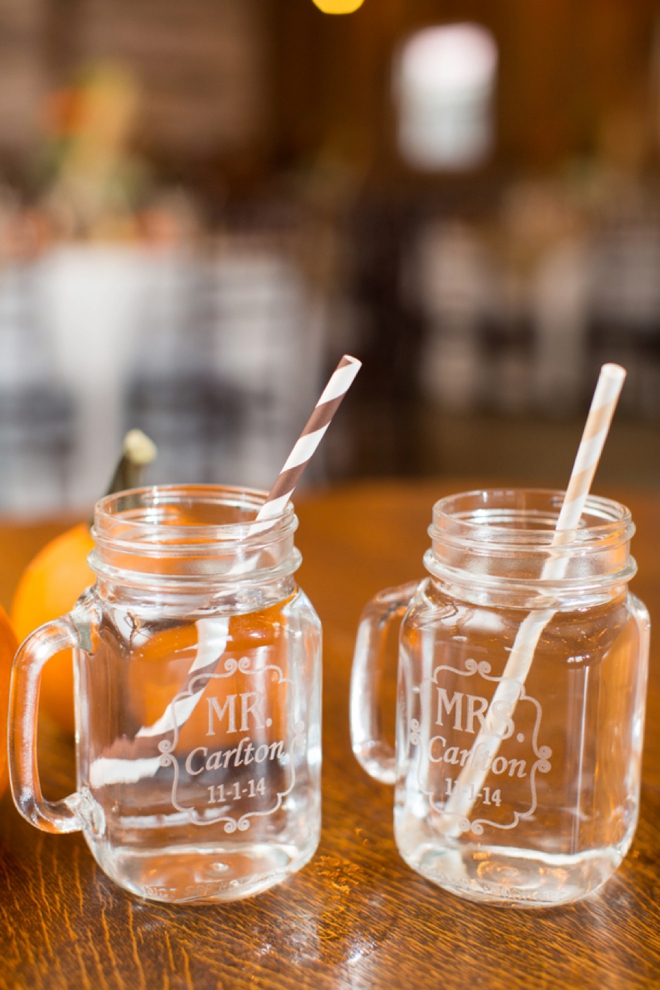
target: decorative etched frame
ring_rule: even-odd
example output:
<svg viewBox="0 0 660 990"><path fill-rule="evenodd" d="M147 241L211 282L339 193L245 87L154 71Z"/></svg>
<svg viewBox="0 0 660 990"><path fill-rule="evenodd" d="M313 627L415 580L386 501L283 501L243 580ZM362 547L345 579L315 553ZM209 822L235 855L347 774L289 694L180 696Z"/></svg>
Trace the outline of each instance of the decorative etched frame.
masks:
<svg viewBox="0 0 660 990"><path fill-rule="evenodd" d="M175 714L177 703L202 693L210 681L227 678L237 672L247 675L261 675L270 670L275 671L278 676L277 684L292 683L290 679L285 677L280 667L275 664L268 664L252 669L250 657L243 657L238 660L229 657L224 664L224 673L214 673L202 672L189 680L186 687L176 695L168 707L171 712L172 730L172 740L164 739L159 742L158 747L161 754L159 761L161 767L172 766L174 774L172 786L172 804L179 811L187 815L191 824L202 826L224 822L224 831L229 834L237 830L242 832L249 829L254 819L271 815L280 809L284 800L294 788L296 779L293 751L297 748L305 746L305 725L303 721L296 722L290 748L290 780L285 790L276 792L276 799L273 807L265 811L256 811L248 812L236 817L219 812L216 816L201 817L196 807L183 805L179 798L178 791L181 772L175 750L179 740L179 727Z"/></svg>
<svg viewBox="0 0 660 990"><path fill-rule="evenodd" d="M537 805L536 773L548 773L551 769L550 758L553 754L549 746L538 746L538 737L542 714L541 704L526 692L524 683L518 681L519 690L515 704L525 701L531 702L537 710L531 743L536 759L530 769L530 782L531 798L530 807L524 812L513 811L513 821L507 824L499 823L486 818L477 818L472 821L464 815L448 811L436 800L433 789L425 787L420 777L421 766L418 762L418 782L420 789L428 799L433 810L447 817L454 817L461 832L471 831L476 835L482 835L486 825L506 830L515 828L520 821L531 818L535 812ZM469 657L465 662L465 670L445 665L440 665L434 669L432 677L422 679L420 686L433 683L438 685L437 676L439 672L446 671L465 677L473 677L476 673L492 683L500 683L504 678L496 676L490 676L491 666L487 661L477 661ZM421 725L418 719L410 719L409 742L417 746L421 741Z"/></svg>

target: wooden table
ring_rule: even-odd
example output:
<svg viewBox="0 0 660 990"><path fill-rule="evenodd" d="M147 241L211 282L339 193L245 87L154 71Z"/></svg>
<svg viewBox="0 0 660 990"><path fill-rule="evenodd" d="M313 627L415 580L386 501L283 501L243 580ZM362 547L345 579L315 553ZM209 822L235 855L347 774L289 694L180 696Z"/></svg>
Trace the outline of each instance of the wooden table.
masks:
<svg viewBox="0 0 660 990"><path fill-rule="evenodd" d="M631 853L601 893L574 907L533 912L473 905L441 891L408 869L398 856L392 837L392 790L370 780L359 768L350 751L347 716L349 674L355 631L362 606L376 590L420 576L433 500L464 486L464 482L372 483L330 491L299 503L299 544L305 559L299 578L321 615L325 633L324 828L319 851L309 866L285 883L254 899L223 906L171 906L140 902L112 884L94 863L80 835L54 838L24 823L5 796L0 823L0 987L144 990L283 988L374 990L404 987L410 990L585 988L660 988L660 677L657 641L652 654L641 823ZM628 502L639 527L633 547L641 569L633 587L660 618L660 496L619 492L613 494ZM6 599L23 565L39 543L56 531L56 527L0 527L3 567L0 595ZM73 786L72 744L50 732L43 774L63 793Z"/></svg>

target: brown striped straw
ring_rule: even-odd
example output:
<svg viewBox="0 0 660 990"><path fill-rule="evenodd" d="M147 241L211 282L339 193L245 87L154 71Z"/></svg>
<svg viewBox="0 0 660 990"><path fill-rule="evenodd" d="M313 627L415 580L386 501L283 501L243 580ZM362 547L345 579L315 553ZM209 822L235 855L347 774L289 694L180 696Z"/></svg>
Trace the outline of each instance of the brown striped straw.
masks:
<svg viewBox="0 0 660 990"><path fill-rule="evenodd" d="M95 761L91 769L91 777L97 786L122 782L132 782L154 775L162 764L160 756L154 756L151 740L172 732L177 733L190 717L204 693L225 651L229 634L229 616L197 619L198 641L195 659L176 697L154 723L139 729L133 742L117 741ZM310 459L316 450L338 408L361 367L361 362L352 356L344 355L329 380L310 417L256 518L260 522L273 519L282 513Z"/></svg>
<svg viewBox="0 0 660 990"><path fill-rule="evenodd" d="M469 816L489 771L482 768L493 763L501 742L501 724L496 713L505 709L512 715L519 699L524 692L524 685L533 661L536 647L543 631L556 613L553 609L532 610L521 623L502 675L472 749L472 753L479 752L488 756L473 767L469 758L459 775L457 785L444 806L443 814L450 819L444 834L456 836L470 828ZM601 370L552 540L552 547L566 546L574 539L603 449L626 375L625 369L615 364L604 364ZM565 575L569 560L566 556L550 555L542 568L541 581L561 580ZM471 829L478 834L482 826L476 822Z"/></svg>
<svg viewBox="0 0 660 990"><path fill-rule="evenodd" d="M345 354L329 380L310 417L256 518L259 525L251 525L252 533L271 528L271 520L282 513L310 459L316 450L332 419L361 366L360 360ZM205 690L210 677L214 674L220 658L224 653L229 633L229 618L221 616L212 619L198 620L198 645L196 658L181 691L185 696L169 708L158 722L149 727L144 727L137 733L141 736L161 734L175 724L178 728L186 722Z"/></svg>
<svg viewBox="0 0 660 990"><path fill-rule="evenodd" d="M361 361L349 355L344 355L330 378L298 440L294 446L266 500L256 516L257 522L270 519L282 513L309 461L315 452L342 401L360 369Z"/></svg>

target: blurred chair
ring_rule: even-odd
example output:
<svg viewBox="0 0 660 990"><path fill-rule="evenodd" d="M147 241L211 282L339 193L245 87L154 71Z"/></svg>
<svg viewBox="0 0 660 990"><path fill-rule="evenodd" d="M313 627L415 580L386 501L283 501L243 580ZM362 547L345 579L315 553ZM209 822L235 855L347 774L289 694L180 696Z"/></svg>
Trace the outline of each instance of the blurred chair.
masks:
<svg viewBox="0 0 660 990"><path fill-rule="evenodd" d="M151 480L162 483L201 482L210 481L211 442L215 432L213 420L218 407L217 384L212 373L210 329L212 322L209 272L199 254L180 248L173 248L145 257L145 290L141 300L135 352L136 356L127 396L126 425L141 427L158 445L158 458L150 470Z"/></svg>
<svg viewBox="0 0 660 990"><path fill-rule="evenodd" d="M462 412L471 410L482 398L483 376L489 372L484 368L479 335L485 314L492 305L492 270L483 247L474 231L465 222L449 220L428 225L421 235L418 250L418 274L421 303L427 322L426 338L421 364L421 383L425 395L448 410Z"/></svg>
<svg viewBox="0 0 660 990"><path fill-rule="evenodd" d="M292 252L279 244L277 238L258 234L229 234L220 239L212 266L214 317L210 366L217 380L219 392L230 398L232 438L230 443L218 436L219 447L210 470L214 481L270 488L319 395L325 343L322 310L315 300L301 268Z"/></svg>
<svg viewBox="0 0 660 990"><path fill-rule="evenodd" d="M534 325L534 407L554 418L573 415L580 409L584 395L588 356L588 337L591 290L591 253L588 245L583 240L576 238L551 246L540 260L532 278L531 293L532 316Z"/></svg>
<svg viewBox="0 0 660 990"><path fill-rule="evenodd" d="M645 218L620 218L606 227L600 234L594 260L594 274L591 304L592 320L590 332L594 363L598 364L605 360L619 362L627 368L629 375L628 385L622 394L622 406L632 412L656 419L660 416L660 300L660 219L650 210Z"/></svg>

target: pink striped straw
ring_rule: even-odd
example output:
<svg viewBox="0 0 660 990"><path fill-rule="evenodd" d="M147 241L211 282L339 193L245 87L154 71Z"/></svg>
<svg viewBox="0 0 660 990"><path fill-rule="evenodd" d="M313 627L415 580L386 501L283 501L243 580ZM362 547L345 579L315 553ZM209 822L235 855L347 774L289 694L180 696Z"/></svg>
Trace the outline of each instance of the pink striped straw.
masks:
<svg viewBox="0 0 660 990"><path fill-rule="evenodd" d="M300 436L283 466L277 479L256 517L257 521L270 519L282 513L309 461L315 452L329 425L361 367L361 361L349 355L344 355L329 380Z"/></svg>
<svg viewBox="0 0 660 990"><path fill-rule="evenodd" d="M479 760L479 767L471 767L469 759L459 775L457 785L443 808L445 813L454 819L444 834L456 836L471 827L468 818L489 771L482 768L485 764L489 766L496 757L501 740L501 722L495 713L504 710L500 706L504 703L511 716L522 693L540 636L556 612L551 609L531 611L520 626L503 673L471 751L476 754L479 746L485 747L480 752L488 755L489 759ZM566 546L574 539L603 449L626 375L625 369L615 364L604 364L601 370L556 526L552 542L553 547ZM569 562L568 556L550 555L545 563L541 575L541 580L562 580Z"/></svg>

